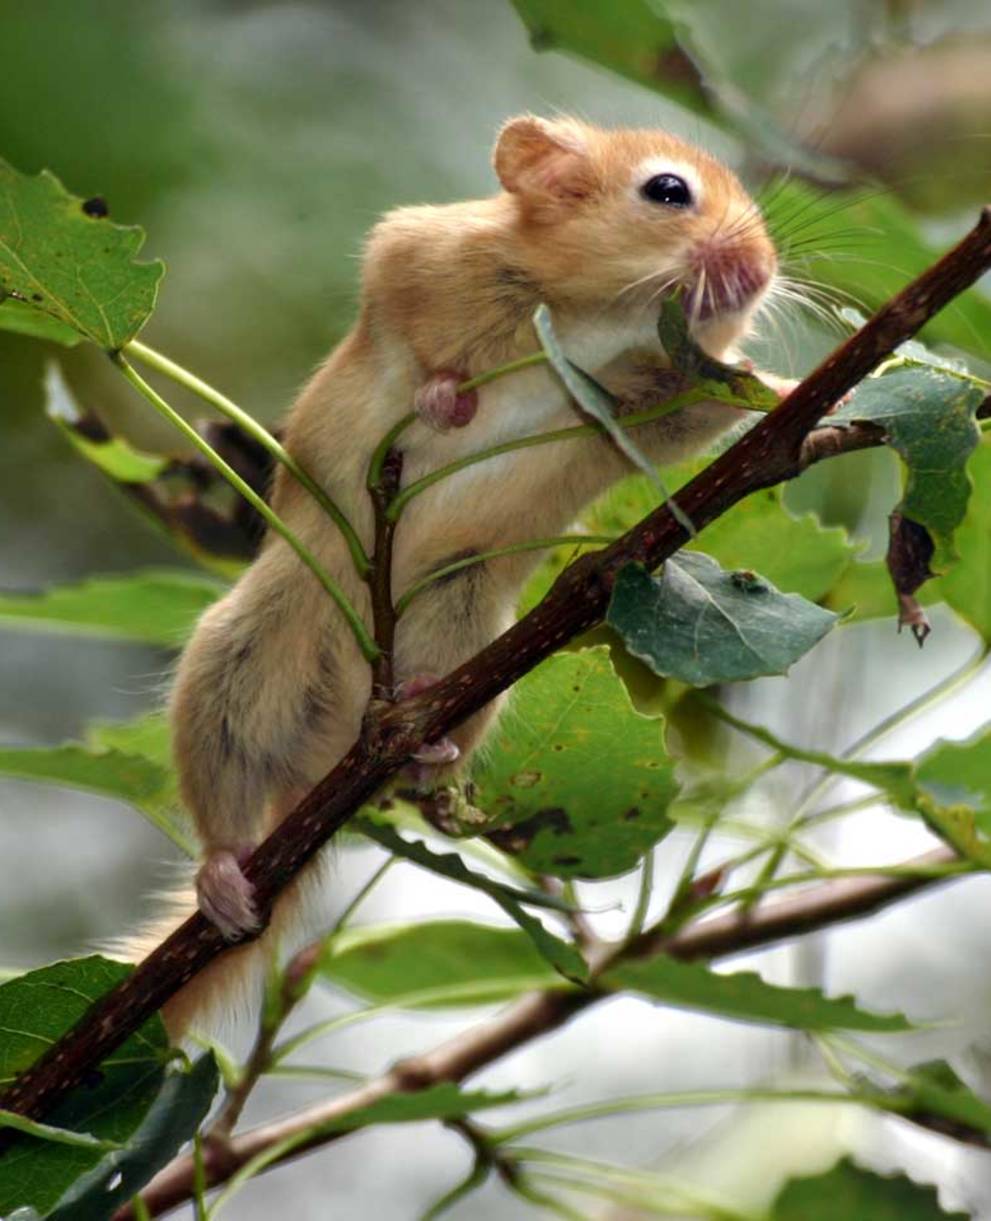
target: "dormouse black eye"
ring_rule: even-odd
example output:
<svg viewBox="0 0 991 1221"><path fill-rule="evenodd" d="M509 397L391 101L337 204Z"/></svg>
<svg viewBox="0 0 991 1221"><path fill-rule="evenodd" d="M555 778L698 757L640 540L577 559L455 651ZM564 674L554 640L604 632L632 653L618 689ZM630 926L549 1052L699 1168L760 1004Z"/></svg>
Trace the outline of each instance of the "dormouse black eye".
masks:
<svg viewBox="0 0 991 1221"><path fill-rule="evenodd" d="M673 174L664 173L656 175L643 184L641 188L641 194L646 198L654 202L678 208L688 207L693 203L692 195L688 184L680 177Z"/></svg>

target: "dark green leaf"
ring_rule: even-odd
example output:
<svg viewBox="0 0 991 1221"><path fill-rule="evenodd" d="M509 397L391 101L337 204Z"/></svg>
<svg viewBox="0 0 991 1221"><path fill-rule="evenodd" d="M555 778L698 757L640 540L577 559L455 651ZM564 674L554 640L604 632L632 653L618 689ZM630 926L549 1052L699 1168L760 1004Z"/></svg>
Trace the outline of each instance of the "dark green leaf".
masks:
<svg viewBox="0 0 991 1221"><path fill-rule="evenodd" d="M418 992L436 989L456 989L457 997L441 1003L456 1006L493 1003L532 989L555 986L561 980L538 951L529 937L518 930L456 920L434 920L402 925L383 925L346 929L329 940L320 964L323 977L375 1002L386 1002Z"/></svg>
<svg viewBox="0 0 991 1221"><path fill-rule="evenodd" d="M938 592L954 610L978 631L986 643L991 644L991 444L985 441L973 453L966 469L975 489L968 502L966 516L956 532L955 541L961 558L936 585Z"/></svg>
<svg viewBox="0 0 991 1221"><path fill-rule="evenodd" d="M649 665L658 674L698 686L784 673L833 627L838 617L794 594L783 594L750 570L727 572L705 554L684 552L666 562L660 576L654 578L639 565L628 565L617 577L606 620L616 630L631 653Z"/></svg>
<svg viewBox="0 0 991 1221"><path fill-rule="evenodd" d="M95 956L58 963L33 971L0 985L0 1080L8 1082L81 1017L90 1004L129 975L133 968ZM172 1054L160 1017L154 1016L104 1061L89 1083L76 1089L47 1116L51 1124L124 1145L136 1134L166 1081L166 1065ZM79 1177L93 1169L106 1155L103 1150L75 1147L19 1136L0 1161L0 1216L29 1204L46 1216Z"/></svg>
<svg viewBox="0 0 991 1221"><path fill-rule="evenodd" d="M781 486L755 492L705 527L685 549L702 551L728 570L744 569L758 572L779 589L817 602L843 578L857 552L843 528L822 526L813 513L794 514L785 505ZM643 479L633 475L618 484L582 513L583 527L596 534L619 534L631 528L656 506L656 500ZM698 458L666 470L665 481L675 490L701 471L707 462ZM882 579L894 607L889 580L882 566ZM850 602L834 604L834 609L846 608Z"/></svg>
<svg viewBox="0 0 991 1221"><path fill-rule="evenodd" d="M882 1032L903 1031L913 1029L907 1019L901 1014L876 1014L860 1009L851 997L829 998L817 989L786 988L768 984L758 975L748 972L720 974L699 963L685 963L663 954L649 960L627 962L611 968L599 980L604 986L637 992L666 1004L700 1010L739 1020L775 1024L803 1030L845 1029Z"/></svg>
<svg viewBox="0 0 991 1221"><path fill-rule="evenodd" d="M547 931L541 922L523 909L521 903L546 903L543 896L532 895L501 883L467 867L459 855L452 853L436 854L420 842L407 840L386 825L366 817L357 820L357 828L392 853L421 867L487 894L530 938L543 957L559 972L568 979L581 981L587 978L588 966L576 948Z"/></svg>
<svg viewBox="0 0 991 1221"><path fill-rule="evenodd" d="M107 350L119 350L141 329L154 308L158 285L165 268L160 262L140 263L134 262L145 238L140 227L115 225L88 202L67 193L55 177L46 171L34 177L22 175L0 159L0 297L12 296L72 329Z"/></svg>
<svg viewBox="0 0 991 1221"><path fill-rule="evenodd" d="M108 1155L92 1171L79 1178L50 1217L50 1221L104 1221L115 1208L123 1205L145 1186L157 1172L165 1166L193 1136L208 1113L219 1084L219 1076L213 1055L203 1055L189 1070L173 1064L158 1095L137 1131L129 1138L123 1148Z"/></svg>
<svg viewBox="0 0 991 1221"><path fill-rule="evenodd" d="M945 1213L940 1207L936 1189L916 1183L904 1176L886 1177L858 1167L845 1158L827 1173L793 1180L784 1187L772 1206L769 1221L864 1221L967 1221L966 1213Z"/></svg>
<svg viewBox="0 0 991 1221"><path fill-rule="evenodd" d="M665 751L663 722L635 713L623 684L614 673L605 647L554 655L515 686L511 708L473 773L476 804L494 819L485 834L536 872L564 877L608 877L628 870L673 828L666 810L678 791L673 766Z"/></svg>
<svg viewBox="0 0 991 1221"><path fill-rule="evenodd" d="M898 451L906 466L906 483L898 512L926 529L937 547L932 563L936 571L944 570L957 558L952 536L964 517L971 488L965 464L981 438L974 414L985 398L982 390L969 381L940 370L929 367L899 370L861 383L852 401L838 408L829 421L866 420L884 427L889 444Z"/></svg>
<svg viewBox="0 0 991 1221"><path fill-rule="evenodd" d="M218 582L207 577L178 569L146 569L124 576L94 577L78 584L53 587L39 594L0 593L0 626L124 640L178 648L200 614L220 596L224 589Z"/></svg>

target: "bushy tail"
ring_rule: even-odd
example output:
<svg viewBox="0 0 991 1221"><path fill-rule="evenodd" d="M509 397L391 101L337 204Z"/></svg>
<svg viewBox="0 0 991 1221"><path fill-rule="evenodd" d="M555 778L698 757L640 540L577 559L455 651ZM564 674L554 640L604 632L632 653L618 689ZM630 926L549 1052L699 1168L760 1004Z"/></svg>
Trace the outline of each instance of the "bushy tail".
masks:
<svg viewBox="0 0 991 1221"><path fill-rule="evenodd" d="M205 966L164 1005L161 1012L171 1042L177 1042L193 1031L210 1034L229 1021L247 1017L257 1021L266 975L274 958L294 949L306 931L306 909L312 908L323 874L319 861L311 865L279 896L266 931L255 941L227 949ZM139 963L198 909L191 875L184 885L164 895L164 910L144 927L107 947L108 956L125 961Z"/></svg>

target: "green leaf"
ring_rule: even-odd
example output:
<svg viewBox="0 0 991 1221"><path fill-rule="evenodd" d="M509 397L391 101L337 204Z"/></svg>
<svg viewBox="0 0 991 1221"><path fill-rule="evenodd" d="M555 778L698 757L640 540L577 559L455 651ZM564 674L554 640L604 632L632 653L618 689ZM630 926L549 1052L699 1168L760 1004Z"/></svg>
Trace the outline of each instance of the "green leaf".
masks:
<svg viewBox="0 0 991 1221"><path fill-rule="evenodd" d="M834 626L838 617L794 594L784 594L750 570L726 572L704 553L684 552L666 562L660 576L652 577L641 565L628 565L617 577L607 614L607 622L617 631L628 649L658 674L698 686L784 673Z"/></svg>
<svg viewBox="0 0 991 1221"><path fill-rule="evenodd" d="M68 347L74 346L82 341L82 336L73 329L56 318L40 312L27 303L14 299L0 299L0 331L6 331L55 342Z"/></svg>
<svg viewBox="0 0 991 1221"><path fill-rule="evenodd" d="M320 967L323 977L375 1002L388 1002L416 992L446 988L457 989L456 1006L486 1004L513 997L528 990L555 986L560 980L526 934L516 930L457 920L434 920L401 925L380 925L347 929L329 939Z"/></svg>
<svg viewBox="0 0 991 1221"><path fill-rule="evenodd" d="M636 443L631 434L620 426L617 420L615 398L589 375L566 358L554 331L549 309L542 303L534 314L534 327L545 354L570 395L586 414L601 425L613 443L635 468L639 469L652 484L659 499L666 500L668 495L651 461ZM670 504L674 516L691 531L690 524L675 504Z"/></svg>
<svg viewBox="0 0 991 1221"><path fill-rule="evenodd" d="M700 1010L739 1020L775 1024L802 1030L845 1029L878 1032L906 1031L913 1028L902 1014L874 1014L858 1008L852 997L830 998L817 989L784 988L766 983L759 975L748 972L720 974L699 963L681 962L664 954L648 960L625 962L609 969L598 981L606 987L637 992L668 1005Z"/></svg>
<svg viewBox="0 0 991 1221"><path fill-rule="evenodd" d="M896 1113L927 1117L936 1114L954 1125L963 1126L973 1131L991 1133L991 1107L974 1093L960 1078L946 1061L933 1061L913 1067L910 1079L892 1093L897 1100Z"/></svg>
<svg viewBox="0 0 991 1221"><path fill-rule="evenodd" d="M12 296L107 350L117 351L136 335L151 314L164 268L162 262L138 263L134 260L145 239L140 227L113 225L92 203L70 195L47 170L34 177L21 174L0 159L0 298Z"/></svg>
<svg viewBox="0 0 991 1221"><path fill-rule="evenodd" d="M112 436L94 415L84 415L80 410L56 362L48 364L45 380L46 400L46 414L57 426L73 448L112 479L126 484L143 483L158 477L171 463L165 456L146 453L135 448L125 438Z"/></svg>
<svg viewBox="0 0 991 1221"><path fill-rule="evenodd" d="M724 568L755 570L780 590L817 602L843 578L857 552L844 528L823 526L811 511L796 516L785 504L781 485L753 493L706 527L684 549L706 553ZM582 528L597 534L619 534L631 528L657 505L650 489L639 476L631 476L618 484L582 513ZM706 459L696 459L667 469L664 476L670 487L677 489L707 466ZM885 588L890 592L890 581L884 571Z"/></svg>
<svg viewBox="0 0 991 1221"><path fill-rule="evenodd" d="M178 797L175 776L171 766L167 725L164 716L153 714L131 722L95 724L88 729L86 741L51 747L0 748L0 776L74 788L130 803L189 856L195 856L196 849L187 827L178 815Z"/></svg>
<svg viewBox="0 0 991 1221"><path fill-rule="evenodd" d="M939 580L935 588L951 607L981 634L985 642L991 645L991 443L984 441L973 453L966 468L975 489L969 500L966 514L955 535L955 541L961 557L951 570Z"/></svg>
<svg viewBox="0 0 991 1221"><path fill-rule="evenodd" d="M172 1065L160 1092L137 1130L131 1135L122 1149L113 1152L91 1171L78 1179L48 1221L104 1221L114 1209L125 1204L151 1180L193 1136L208 1113L219 1084L219 1076L214 1058L208 1053L187 1069Z"/></svg>
<svg viewBox="0 0 991 1221"><path fill-rule="evenodd" d="M935 245L925 239L916 217L891 191L818 191L793 178L771 184L764 209L786 272L800 284L838 289L838 295L860 302L870 314L945 253L945 244ZM959 296L927 324L920 335L929 344L945 343L986 357L991 355L991 302L979 289L971 289ZM793 240L802 252L793 260L789 247Z"/></svg>
<svg viewBox="0 0 991 1221"><path fill-rule="evenodd" d="M932 562L936 571L947 569L957 557L953 537L966 512L971 486L966 470L967 461L981 438L974 414L985 398L982 390L967 380L934 368L901 369L861 383L852 401L840 407L829 419L831 424L848 420L873 422L885 428L887 442L901 455L906 467L904 494L897 512L926 528L936 547Z"/></svg>
<svg viewBox="0 0 991 1221"><path fill-rule="evenodd" d="M131 641L177 648L188 634L199 615L221 595L223 588L216 580L179 569L146 569L124 576L93 577L77 584L53 587L39 594L0 593L0 626Z"/></svg>
<svg viewBox="0 0 991 1221"><path fill-rule="evenodd" d="M917 761L916 778L920 788L941 806L968 806L975 817L977 827L986 836L991 836L991 728L984 726L964 742L940 740Z"/></svg>
<svg viewBox="0 0 991 1221"><path fill-rule="evenodd" d="M359 817L356 821L357 829L377 842L388 851L421 867L486 894L526 933L543 957L564 977L574 981L584 981L588 974L588 966L575 946L551 934L539 920L525 912L520 903L546 904L545 896L529 894L494 880L467 867L460 856L454 853L439 854L432 851L421 842L406 840L390 827L369 817Z"/></svg>
<svg viewBox="0 0 991 1221"><path fill-rule="evenodd" d="M703 114L712 115L712 108L697 68L679 43L677 27L657 5L645 0L627 0L621 5L603 5L597 0L572 0L566 5L557 0L513 0L513 4L524 23L536 50L559 49L604 66L640 84L660 91L677 102Z"/></svg>
<svg viewBox="0 0 991 1221"><path fill-rule="evenodd" d="M626 872L673 828L667 810L678 791L673 765L665 750L663 721L638 715L611 665L606 647L553 655L514 687L511 707L473 772L476 804L494 819L485 835L535 872L564 877L600 878Z"/></svg>
<svg viewBox="0 0 991 1221"><path fill-rule="evenodd" d="M940 1208L936 1189L916 1183L904 1176L885 1177L858 1167L845 1157L828 1173L793 1180L784 1186L772 1206L768 1221L835 1221L839 1218L880 1221L968 1221L964 1213L946 1213Z"/></svg>
<svg viewBox="0 0 991 1221"><path fill-rule="evenodd" d="M57 1038L77 1022L90 1005L131 973L132 967L95 956L52 964L0 985L0 1080L7 1082L36 1060ZM139 1130L166 1081L166 1063L173 1055L160 1019L156 1014L103 1062L88 1084L76 1089L46 1117L52 1125L123 1145ZM77 1180L105 1158L104 1149L69 1146L23 1136L6 1150L0 1162L0 1216L27 1205L47 1215Z"/></svg>

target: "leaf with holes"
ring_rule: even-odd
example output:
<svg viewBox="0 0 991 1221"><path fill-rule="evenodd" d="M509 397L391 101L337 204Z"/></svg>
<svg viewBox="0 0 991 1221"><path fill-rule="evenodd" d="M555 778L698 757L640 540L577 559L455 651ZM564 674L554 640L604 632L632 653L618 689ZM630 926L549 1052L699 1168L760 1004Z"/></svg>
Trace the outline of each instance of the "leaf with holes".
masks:
<svg viewBox="0 0 991 1221"><path fill-rule="evenodd" d="M834 626L838 617L796 595L784 594L752 571L727 572L704 553L683 552L667 561L659 577L653 577L640 565L628 565L618 574L606 618L632 654L645 662L655 673L700 686L784 673Z"/></svg>
<svg viewBox="0 0 991 1221"><path fill-rule="evenodd" d="M69 194L48 170L30 178L0 159L0 299L11 297L64 325L108 351L119 350L140 331L153 310L164 267L161 262L139 263L134 260L144 241L144 233L138 226L121 226L110 222L102 200L83 200Z"/></svg>
<svg viewBox="0 0 991 1221"><path fill-rule="evenodd" d="M883 426L889 444L899 453L905 465L904 493L896 512L927 530L935 546L932 565L937 572L944 571L958 558L953 537L966 512L972 486L966 470L967 461L981 438L975 415L984 399L984 392L971 382L938 368L900 369L879 378L869 378L859 386L853 399L830 416L830 422L866 421Z"/></svg>
<svg viewBox="0 0 991 1221"><path fill-rule="evenodd" d="M0 986L0 1080L8 1081L35 1061L40 1053L77 1021L92 1003L132 973L131 967L95 956L58 963L26 973ZM166 1082L168 1061L174 1056L160 1018L156 1014L102 1063L89 1082L75 1090L46 1117L49 1124L125 1145L140 1129ZM100 1148L72 1146L20 1135L0 1160L0 1215L5 1216L19 1207L31 1206L47 1216L79 1179L103 1161L106 1152Z"/></svg>
<svg viewBox="0 0 991 1221"><path fill-rule="evenodd" d="M473 773L476 805L494 820L486 827L485 836L536 872L561 877L603 878L626 872L673 828L667 811L678 790L673 764L665 750L663 720L640 715L633 708L625 688L613 670L605 647L553 655L514 687L511 705Z"/></svg>

